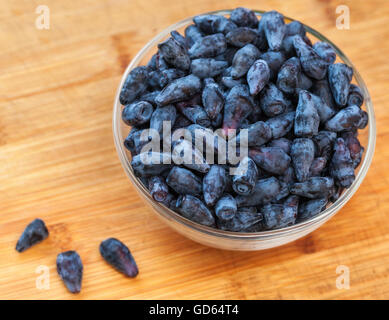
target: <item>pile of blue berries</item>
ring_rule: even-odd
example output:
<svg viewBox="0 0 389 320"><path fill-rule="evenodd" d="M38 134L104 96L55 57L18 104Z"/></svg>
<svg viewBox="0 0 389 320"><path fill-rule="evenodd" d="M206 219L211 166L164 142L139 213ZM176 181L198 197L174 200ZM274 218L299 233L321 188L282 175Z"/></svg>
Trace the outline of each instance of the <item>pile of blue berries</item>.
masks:
<svg viewBox="0 0 389 320"><path fill-rule="evenodd" d="M244 8L234 9L229 18L218 15L199 15L185 30L185 36L174 30L168 39L158 45L158 51L145 66L137 67L130 72L121 90L120 101L123 106L122 120L132 128L124 143L132 156L132 168L154 199L189 219L206 226L237 232L255 232L286 227L311 218L319 213L331 202L335 202L344 189L350 187L355 178L354 171L361 161L364 150L358 140L358 129L364 129L368 122L368 114L360 108L365 100L361 88L351 83L354 70L345 64L336 62L335 50L326 42L311 43L302 24L297 21L285 24L283 15L275 11L266 12L259 20L254 11ZM204 154L185 139L177 141L184 148L192 148L193 158L199 160L190 164L144 164L141 151L148 141L141 138L142 132L151 128L162 134L163 121L170 121L174 130L184 128L192 133L196 130L221 129L224 138L240 140L239 130L248 129L248 155L238 165L207 163ZM229 175L229 168L243 165L248 169L241 175ZM160 159L174 155L161 152L155 155Z"/></svg>

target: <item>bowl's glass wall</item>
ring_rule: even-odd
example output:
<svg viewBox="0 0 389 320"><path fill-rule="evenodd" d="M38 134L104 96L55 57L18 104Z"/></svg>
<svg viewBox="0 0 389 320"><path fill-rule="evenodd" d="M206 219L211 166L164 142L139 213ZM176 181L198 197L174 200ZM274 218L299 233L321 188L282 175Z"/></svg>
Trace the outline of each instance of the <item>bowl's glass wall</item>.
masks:
<svg viewBox="0 0 389 320"><path fill-rule="evenodd" d="M131 155L123 146L123 142L131 129L121 121L121 113L122 107L119 101L120 90L129 72L135 67L146 64L157 50L157 44L167 38L172 30L183 31L186 26L192 23L192 18L188 18L167 28L146 44L131 62L124 73L116 95L113 113L113 127L115 143L120 160L126 173L143 199L157 212L158 216L174 229L185 236L195 241L218 248L236 250L260 250L281 245L297 239L308 234L320 226L338 212L352 196L358 188L366 174L371 162L374 151L376 134L375 119L372 103L367 89L363 80L351 62L337 46L313 29L305 25L310 39L314 42L318 40L325 41L331 44L338 54L338 62L346 63L354 69L354 82L360 86L365 96L365 102L364 107L369 116L369 124L365 129L360 131L359 136L361 143L366 149L361 163L356 172L356 178L352 186L343 193L339 199L314 218L283 229L253 233L241 233L218 230L198 224L187 219L153 200L147 190L135 176L130 165ZM228 15L231 11L223 11L211 12L215 14ZM262 15L262 11L256 11L257 15ZM286 18L286 23L293 20Z"/></svg>

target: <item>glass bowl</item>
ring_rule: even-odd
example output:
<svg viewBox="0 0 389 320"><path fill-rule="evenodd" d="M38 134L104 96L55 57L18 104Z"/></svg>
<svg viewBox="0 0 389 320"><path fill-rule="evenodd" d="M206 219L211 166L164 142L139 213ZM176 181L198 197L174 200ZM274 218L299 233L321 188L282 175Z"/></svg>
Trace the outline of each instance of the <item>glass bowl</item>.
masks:
<svg viewBox="0 0 389 320"><path fill-rule="evenodd" d="M252 250L261 250L283 245L309 234L330 219L347 203L357 190L366 175L373 156L376 138L376 125L373 107L369 93L363 80L358 72L351 62L339 48L321 34L310 27L305 26L309 38L327 42L332 45L338 56L338 60L352 67L354 71L354 80L361 88L365 97L365 108L369 117L369 125L363 130L359 131L359 138L365 150L361 163L357 170L355 180L350 188L344 191L337 201L329 206L319 214L308 220L282 229L252 233L245 233L224 231L204 226L187 219L163 205L155 201L140 181L135 175L131 166L131 154L123 147L123 142L128 134L130 128L122 122L121 117L122 106L119 101L120 91L129 72L134 68L141 65L146 65L150 58L157 50L157 44L167 38L171 31L176 30L180 31L193 22L193 16L172 25L161 32L150 41L141 49L128 66L123 75L115 97L113 113L113 127L114 139L119 158L126 173L140 195L159 217L173 229L190 239L205 245L222 249L247 251ZM208 13L208 14L229 15L232 10L223 10ZM259 16L263 15L264 11L254 11ZM293 21L293 19L285 17L286 22Z"/></svg>

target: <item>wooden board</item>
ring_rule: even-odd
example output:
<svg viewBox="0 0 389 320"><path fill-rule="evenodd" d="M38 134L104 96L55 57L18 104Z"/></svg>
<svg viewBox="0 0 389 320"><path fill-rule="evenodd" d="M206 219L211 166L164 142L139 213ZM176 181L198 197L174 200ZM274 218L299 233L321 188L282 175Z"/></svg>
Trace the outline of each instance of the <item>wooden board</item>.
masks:
<svg viewBox="0 0 389 320"><path fill-rule="evenodd" d="M388 61L389 39L388 17L389 5L388 1L326 1L297 1L164 0L124 0L44 1L50 10L50 30L38 30L35 26L36 8L42 1L0 1L0 160L0 299L255 299L324 299L389 298L389 66ZM376 151L372 167L357 193L341 212L321 228L305 238L279 248L260 252L232 252L213 249L195 243L170 230L145 206L124 174L114 148L111 126L113 99L122 73L131 59L148 40L169 25L188 16L217 9L233 8L240 5L265 10L275 9L311 25L334 41L353 61L368 85L376 111L378 130ZM108 237L117 237L129 245L139 265L140 275L134 280L126 278L107 266L98 253L99 242ZM57 253L71 249L77 250L83 259L85 271L82 294L70 295L56 274L55 261ZM44 218L52 234L47 241L21 254L15 252L14 246L24 227L35 217ZM342 3L350 7L350 30L337 30L336 25L336 7ZM336 287L338 265L346 265L350 271L350 289L340 289ZM46 290L36 288L38 266L49 267L50 288Z"/></svg>

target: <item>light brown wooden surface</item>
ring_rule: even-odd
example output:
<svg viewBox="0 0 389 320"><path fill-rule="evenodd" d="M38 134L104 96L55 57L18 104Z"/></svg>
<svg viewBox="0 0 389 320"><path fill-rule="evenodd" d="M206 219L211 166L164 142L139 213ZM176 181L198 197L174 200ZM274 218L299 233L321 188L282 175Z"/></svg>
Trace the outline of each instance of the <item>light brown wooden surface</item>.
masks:
<svg viewBox="0 0 389 320"><path fill-rule="evenodd" d="M0 5L0 178L0 298L5 299L249 299L324 299L389 298L389 57L389 1L335 1L319 0L314 1L146 0L120 0L44 1L51 11L50 30L37 30L35 26L35 9L42 1L22 0L11 1L1 0ZM124 174L114 148L111 126L113 99L122 73L131 59L148 40L169 25L188 16L217 9L233 8L239 5L264 10L276 9L317 29L342 48L356 66L367 84L375 107L378 129L376 153L371 168L360 189L342 211L322 227L303 239L278 248L260 252L232 252L213 249L195 243L171 231L145 206ZM130 247L139 265L140 275L134 280L125 278L108 266L100 257L98 246L103 239L114 236L120 239ZM56 274L55 261L57 253L72 249L79 251L84 264L83 292L77 296L69 294ZM36 217L44 218L50 230L50 237L41 244L21 254L13 249L26 224ZM351 30L336 30L336 7L341 4L349 5L351 15ZM336 269L340 264L350 268L350 290L336 289ZM50 267L50 290L36 289L36 268L41 265Z"/></svg>

